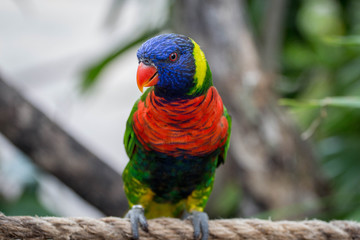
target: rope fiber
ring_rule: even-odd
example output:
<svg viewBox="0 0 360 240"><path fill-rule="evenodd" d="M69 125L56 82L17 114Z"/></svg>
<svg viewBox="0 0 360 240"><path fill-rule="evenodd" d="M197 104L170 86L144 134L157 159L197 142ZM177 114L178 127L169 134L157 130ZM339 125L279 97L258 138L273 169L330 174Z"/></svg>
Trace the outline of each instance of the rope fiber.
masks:
<svg viewBox="0 0 360 240"><path fill-rule="evenodd" d="M351 221L336 221L326 222L318 220L294 221L277 221L253 219L226 219L222 220L209 220L209 226L210 232L209 239L231 239L262 240L301 240L353 240L360 239L360 223ZM131 239L131 229L129 220L127 219L112 217L107 217L99 219L80 217L72 218L16 216L6 216L0 213L0 239L57 239L61 240L90 239ZM183 239L193 239L193 228L190 221L168 218L149 219L149 233L140 230L140 239L148 240Z"/></svg>

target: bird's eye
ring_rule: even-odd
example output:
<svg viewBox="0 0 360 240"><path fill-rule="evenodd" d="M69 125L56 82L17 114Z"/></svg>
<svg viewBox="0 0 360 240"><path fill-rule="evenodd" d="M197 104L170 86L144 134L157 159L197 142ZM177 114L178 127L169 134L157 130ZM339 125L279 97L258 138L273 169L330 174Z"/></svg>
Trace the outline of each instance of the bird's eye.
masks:
<svg viewBox="0 0 360 240"><path fill-rule="evenodd" d="M178 56L176 52L174 52L169 55L169 60L174 62L175 61L177 60Z"/></svg>

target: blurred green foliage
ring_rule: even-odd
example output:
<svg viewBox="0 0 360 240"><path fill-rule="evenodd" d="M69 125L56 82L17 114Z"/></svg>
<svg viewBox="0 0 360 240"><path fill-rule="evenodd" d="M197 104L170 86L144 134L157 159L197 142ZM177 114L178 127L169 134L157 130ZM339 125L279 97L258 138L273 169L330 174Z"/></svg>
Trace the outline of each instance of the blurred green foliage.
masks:
<svg viewBox="0 0 360 240"><path fill-rule="evenodd" d="M319 217L326 219L347 219L360 220L360 65L360 0L306 0L302 1L291 1L286 28L281 55L281 75L277 83L277 89L283 98L280 103L287 106L302 132L311 132L307 137L313 142L314 148L320 160L323 172L329 180L331 185L331 196L321 200L329 206L326 212Z"/></svg>
<svg viewBox="0 0 360 240"><path fill-rule="evenodd" d="M355 96L350 97L346 96L348 97L327 97L323 99L313 100L309 100L301 102L296 100L290 99L282 99L278 102L282 105L293 107L303 107L307 108L316 107L322 107L322 108L330 106L334 107L355 108L360 108L360 97L353 97Z"/></svg>
<svg viewBox="0 0 360 240"><path fill-rule="evenodd" d="M26 215L35 216L33 215L42 216L54 216L54 213L51 212L45 207L40 199L40 188L39 177L42 173L26 156L19 152L16 152L13 148L9 147L13 153L8 159L1 158L7 154L0 154L0 211L6 215Z"/></svg>
<svg viewBox="0 0 360 240"><path fill-rule="evenodd" d="M158 28L152 29L141 34L137 38L133 39L128 42L124 44L120 44L117 49L114 50L107 54L102 58L98 61L95 62L90 66L86 68L83 74L83 78L81 82L81 87L82 91L86 91L93 87L96 83L100 75L105 68L114 60L120 56L125 52L135 46L158 34L162 30L163 26Z"/></svg>
<svg viewBox="0 0 360 240"><path fill-rule="evenodd" d="M0 196L0 209L3 214L10 216L24 215L35 216L54 216L54 213L47 210L39 200L38 195L38 185L34 183L27 183L20 197L15 200L8 200Z"/></svg>

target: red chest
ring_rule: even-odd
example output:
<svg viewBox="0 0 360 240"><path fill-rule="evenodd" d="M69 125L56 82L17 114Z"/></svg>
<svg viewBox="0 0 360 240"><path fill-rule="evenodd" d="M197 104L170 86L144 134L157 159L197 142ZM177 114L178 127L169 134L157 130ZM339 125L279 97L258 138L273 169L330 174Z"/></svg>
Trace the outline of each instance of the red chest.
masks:
<svg viewBox="0 0 360 240"><path fill-rule="evenodd" d="M216 89L212 86L206 95L191 99L175 101L170 102L162 98L156 96L153 91L148 94L145 102L139 101L138 108L133 117L134 123L133 128L138 139L147 150L160 152L174 157L199 156L204 156L213 152L224 145L227 137L228 123L226 119L223 115L223 103Z"/></svg>

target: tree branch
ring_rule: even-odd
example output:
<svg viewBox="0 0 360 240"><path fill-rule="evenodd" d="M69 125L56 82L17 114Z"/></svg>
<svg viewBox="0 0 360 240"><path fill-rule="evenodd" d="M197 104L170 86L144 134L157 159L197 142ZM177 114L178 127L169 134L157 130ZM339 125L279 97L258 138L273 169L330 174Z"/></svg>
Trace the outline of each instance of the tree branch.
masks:
<svg viewBox="0 0 360 240"><path fill-rule="evenodd" d="M125 195L122 188L122 177L67 133L24 98L13 88L8 85L0 76L0 132L25 154L29 156L31 160L41 168L55 176L72 189L84 199L107 215L117 216L121 216L128 207Z"/></svg>
<svg viewBox="0 0 360 240"><path fill-rule="evenodd" d="M261 48L262 52L264 70L274 73L279 69L279 55L283 38L284 22L285 17L286 13L286 7L288 3L286 0L270 0L265 3L266 7L266 11L262 26L262 39L263 47Z"/></svg>

